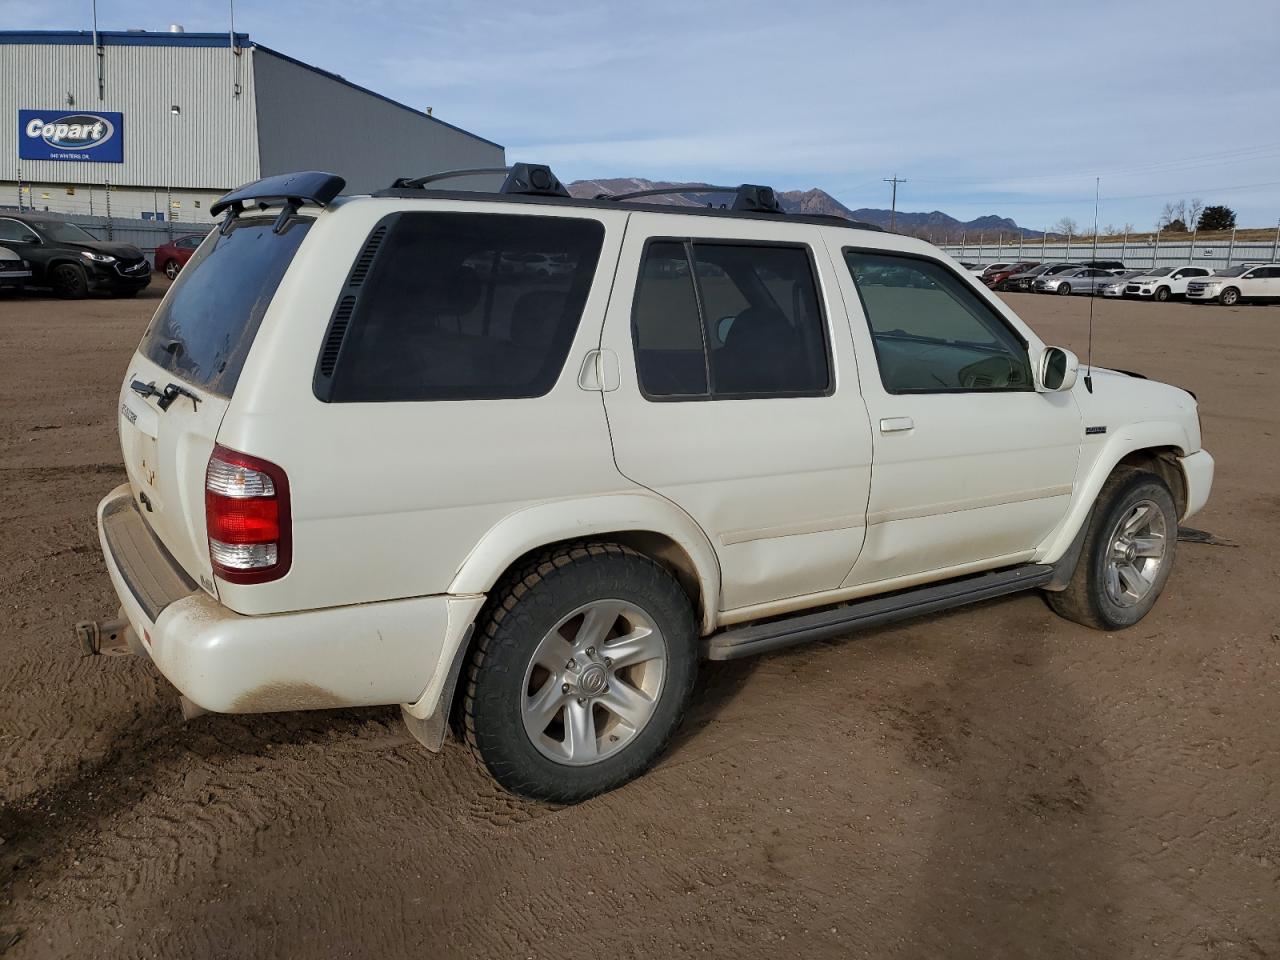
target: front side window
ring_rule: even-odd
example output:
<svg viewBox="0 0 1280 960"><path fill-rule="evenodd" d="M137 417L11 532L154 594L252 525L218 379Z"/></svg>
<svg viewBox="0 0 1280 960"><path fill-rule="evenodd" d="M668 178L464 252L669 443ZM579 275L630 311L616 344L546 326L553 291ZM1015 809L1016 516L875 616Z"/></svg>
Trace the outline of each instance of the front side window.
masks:
<svg viewBox="0 0 1280 960"><path fill-rule="evenodd" d="M409 212L394 217L362 288L338 360L329 399L334 402L410 401L527 398L547 394L558 379L579 324L603 243L604 225L593 219L477 213Z"/></svg>
<svg viewBox="0 0 1280 960"><path fill-rule="evenodd" d="M656 240L648 245L641 269L633 309L633 337L639 382L644 394L653 399L719 399L768 396L781 397L824 395L832 384L826 330L809 249L802 247L707 241Z"/></svg>
<svg viewBox="0 0 1280 960"><path fill-rule="evenodd" d="M985 391L1025 391L1033 389L1027 347L990 306L963 281L939 262L923 258L847 249L845 259L859 293L868 322L884 388L890 393L931 393Z"/></svg>
<svg viewBox="0 0 1280 960"><path fill-rule="evenodd" d="M17 221L5 218L0 218L0 241L23 242L30 242L36 239L31 229L24 224Z"/></svg>

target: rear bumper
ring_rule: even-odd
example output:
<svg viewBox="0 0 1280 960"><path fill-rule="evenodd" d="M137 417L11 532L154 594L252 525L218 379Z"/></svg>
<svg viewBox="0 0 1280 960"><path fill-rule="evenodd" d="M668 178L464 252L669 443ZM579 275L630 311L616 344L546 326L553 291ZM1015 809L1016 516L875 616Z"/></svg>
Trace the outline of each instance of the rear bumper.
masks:
<svg viewBox="0 0 1280 960"><path fill-rule="evenodd" d="M439 694L438 672L445 670L483 598L442 595L262 616L245 616L228 609L190 580L151 533L126 483L106 496L98 507L99 535L108 572L125 615L150 659L178 690L197 705L213 712L249 713L422 702L433 688ZM435 704L422 704L427 714Z"/></svg>
<svg viewBox="0 0 1280 960"><path fill-rule="evenodd" d="M1203 508L1210 496L1214 475L1215 461L1207 451L1202 450L1181 459L1181 464L1187 488L1187 505L1181 520L1187 519Z"/></svg>

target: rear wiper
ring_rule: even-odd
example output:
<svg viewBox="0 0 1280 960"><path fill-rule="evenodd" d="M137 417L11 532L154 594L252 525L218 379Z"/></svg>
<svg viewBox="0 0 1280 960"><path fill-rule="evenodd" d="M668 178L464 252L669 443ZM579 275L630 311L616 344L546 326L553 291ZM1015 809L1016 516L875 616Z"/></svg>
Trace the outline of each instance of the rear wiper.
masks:
<svg viewBox="0 0 1280 960"><path fill-rule="evenodd" d="M157 389L154 382L146 383L136 379L130 383L130 389L144 398L159 397L157 405L160 410L166 411L180 395L192 400L193 408L197 408L201 398L179 384L171 382L162 391Z"/></svg>

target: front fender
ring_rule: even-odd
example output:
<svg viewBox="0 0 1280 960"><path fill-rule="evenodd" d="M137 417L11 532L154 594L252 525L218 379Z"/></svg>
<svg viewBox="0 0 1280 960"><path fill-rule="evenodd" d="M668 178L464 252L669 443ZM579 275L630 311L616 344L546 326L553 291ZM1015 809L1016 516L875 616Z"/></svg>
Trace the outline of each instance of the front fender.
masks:
<svg viewBox="0 0 1280 960"><path fill-rule="evenodd" d="M1107 479L1120 461L1129 454L1150 448L1172 448L1181 456L1185 456L1195 445L1183 425L1171 420L1156 420L1120 426L1101 443L1086 445L1082 449L1071 505L1064 519L1040 546L1034 559L1038 563L1054 563L1065 553L1081 528Z"/></svg>

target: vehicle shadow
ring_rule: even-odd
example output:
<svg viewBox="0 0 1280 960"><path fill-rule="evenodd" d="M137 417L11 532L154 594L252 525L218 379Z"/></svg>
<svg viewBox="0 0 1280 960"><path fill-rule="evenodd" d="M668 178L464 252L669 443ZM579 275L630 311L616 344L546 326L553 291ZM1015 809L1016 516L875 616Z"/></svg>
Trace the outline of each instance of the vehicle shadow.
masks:
<svg viewBox="0 0 1280 960"><path fill-rule="evenodd" d="M1047 639L1051 617L1028 623L1024 605L996 600L982 606L998 626L982 629L981 646L952 657L948 670L929 683L915 686L900 706L904 758L931 787L930 840L912 886L911 903L900 915L910 927L900 933L909 955L986 958L998 956L1108 956L1114 949L1117 914L1115 895L1117 865L1105 831L1106 775L1096 722L1052 659L1062 639Z"/></svg>

